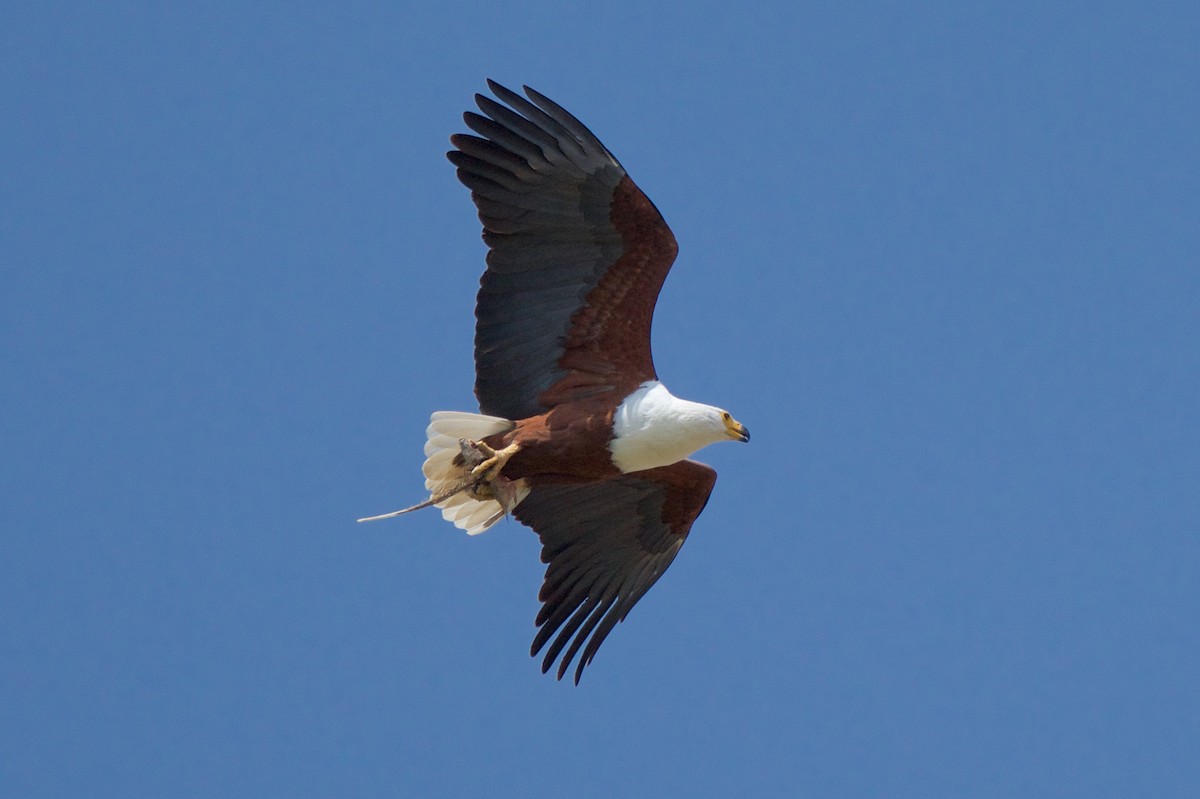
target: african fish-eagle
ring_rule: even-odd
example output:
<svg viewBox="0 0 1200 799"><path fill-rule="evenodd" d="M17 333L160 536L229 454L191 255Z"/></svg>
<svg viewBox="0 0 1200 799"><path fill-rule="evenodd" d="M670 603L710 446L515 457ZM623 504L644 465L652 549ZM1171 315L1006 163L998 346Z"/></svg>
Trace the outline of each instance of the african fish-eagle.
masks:
<svg viewBox="0 0 1200 799"><path fill-rule="evenodd" d="M489 252L476 303L475 390L481 413L435 412L428 427L423 470L430 500L375 520L435 504L449 521L474 536L510 513L540 535L545 572L532 656L550 644L541 667L545 673L557 660L560 680L577 654L576 683L607 635L669 567L707 501L717 476L712 467L687 459L696 450L721 440L749 441L748 430L723 409L675 398L657 378L651 355L651 323L657 296L678 251L675 239L659 212L591 131L556 103L525 86L525 98L489 79L488 85L500 102L479 94L474 98L482 114L464 113L465 124L478 135L454 134L448 156L476 206Z"/></svg>

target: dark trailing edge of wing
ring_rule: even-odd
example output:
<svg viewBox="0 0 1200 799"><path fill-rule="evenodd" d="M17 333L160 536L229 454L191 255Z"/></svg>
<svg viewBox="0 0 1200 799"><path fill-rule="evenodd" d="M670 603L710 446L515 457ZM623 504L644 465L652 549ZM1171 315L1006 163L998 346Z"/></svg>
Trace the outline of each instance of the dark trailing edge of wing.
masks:
<svg viewBox="0 0 1200 799"><path fill-rule="evenodd" d="M561 679L578 653L574 679L576 683L613 627L622 620L667 569L682 546L694 520L705 507L717 475L709 466L686 460L671 466L628 474L599 484L536 486L514 512L517 518L537 531L543 543L542 560L548 564L539 598L543 605L537 617L538 632L530 650L535 656L549 644L541 666L545 673L559 660L557 677Z"/></svg>
<svg viewBox="0 0 1200 799"><path fill-rule="evenodd" d="M489 251L476 305L476 393L482 413L516 419L537 415L565 398L548 392L572 372L605 374L608 385L615 366L626 371L622 389L654 376L649 351L649 327L655 299L676 252L674 238L659 214L600 141L577 119L541 94L525 86L527 99L490 80L489 87L501 102L476 94L480 113L466 112L463 120L476 135L460 134L450 137L455 149L447 153L461 181L471 190Z"/></svg>

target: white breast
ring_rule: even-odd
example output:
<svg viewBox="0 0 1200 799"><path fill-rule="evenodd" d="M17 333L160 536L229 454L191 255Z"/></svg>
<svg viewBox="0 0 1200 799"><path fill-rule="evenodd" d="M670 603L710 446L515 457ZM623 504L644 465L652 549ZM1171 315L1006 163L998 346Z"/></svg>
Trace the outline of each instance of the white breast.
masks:
<svg viewBox="0 0 1200 799"><path fill-rule="evenodd" d="M683 460L697 450L724 437L724 427L719 409L674 397L659 381L647 381L625 399L614 413L613 438L609 445L614 464L624 473L664 466Z"/></svg>

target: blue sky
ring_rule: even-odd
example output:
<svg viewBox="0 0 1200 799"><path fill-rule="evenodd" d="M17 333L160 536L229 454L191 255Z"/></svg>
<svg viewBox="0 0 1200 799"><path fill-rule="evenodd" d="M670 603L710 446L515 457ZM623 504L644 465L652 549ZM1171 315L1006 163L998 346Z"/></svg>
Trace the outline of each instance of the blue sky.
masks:
<svg viewBox="0 0 1200 799"><path fill-rule="evenodd" d="M652 4L487 4L16 4L0 13L0 264L0 428L4 531L0 539L0 791L6 796L1127 796L1194 797L1200 789L1200 106L1195 102L1200 12L1189 3ZM608 639L578 688L543 677L528 653L542 568L534 535L512 522L469 540L431 512L365 527L352 520L419 500L422 430L433 409L472 409L472 304L484 253L470 200L442 154L485 77L537 87L590 125L663 212L681 244L653 331L659 373L676 394L727 407L755 433L750 446L715 446L700 455L721 473L711 502L673 568Z"/></svg>

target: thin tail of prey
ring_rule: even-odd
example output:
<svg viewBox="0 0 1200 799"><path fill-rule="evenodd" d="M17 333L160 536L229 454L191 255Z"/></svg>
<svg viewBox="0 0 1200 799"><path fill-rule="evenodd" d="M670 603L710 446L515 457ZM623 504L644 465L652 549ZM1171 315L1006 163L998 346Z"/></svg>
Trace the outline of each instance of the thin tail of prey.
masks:
<svg viewBox="0 0 1200 799"><path fill-rule="evenodd" d="M506 419L467 412L439 411L432 414L424 450L426 457L422 469L430 499L399 511L357 520L361 522L389 518L430 506L440 507L444 518L471 535L482 533L506 514L528 494L528 487L521 481L511 484L499 477L492 484L480 486L480 480L472 476L472 467L478 463L462 456L473 453L469 443L514 429L514 423ZM503 480L507 493L498 484ZM494 496L505 493L509 496Z"/></svg>

